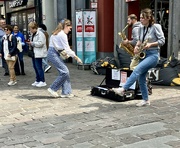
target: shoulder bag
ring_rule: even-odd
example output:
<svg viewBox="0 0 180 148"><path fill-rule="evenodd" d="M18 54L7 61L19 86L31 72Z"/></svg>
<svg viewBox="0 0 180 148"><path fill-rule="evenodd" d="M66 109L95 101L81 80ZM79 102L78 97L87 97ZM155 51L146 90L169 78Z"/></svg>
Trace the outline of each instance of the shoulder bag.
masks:
<svg viewBox="0 0 180 148"><path fill-rule="evenodd" d="M68 59L69 57L70 56L66 53L65 49L60 49L62 50L59 49L58 51L58 49L55 45L54 41L52 39L52 42L56 51L60 54L60 57L64 60Z"/></svg>

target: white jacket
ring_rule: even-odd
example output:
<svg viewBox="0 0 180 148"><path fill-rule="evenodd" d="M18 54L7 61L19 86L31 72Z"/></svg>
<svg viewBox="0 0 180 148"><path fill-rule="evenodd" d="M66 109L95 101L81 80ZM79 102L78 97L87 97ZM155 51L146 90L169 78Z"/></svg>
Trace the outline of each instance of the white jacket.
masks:
<svg viewBox="0 0 180 148"><path fill-rule="evenodd" d="M61 50L64 49L65 49L66 53L70 56L73 57L75 56L75 52L71 49L70 48L68 41L67 34L66 35L62 29L57 35L51 35L49 45L49 47L54 47L56 50L56 48ZM53 46L55 45L56 47Z"/></svg>
<svg viewBox="0 0 180 148"><path fill-rule="evenodd" d="M42 32L38 30L37 31L33 39L33 42L32 39L32 35L31 38L31 46L33 47L35 58L40 58L47 57L47 51L46 42L46 38L43 32Z"/></svg>

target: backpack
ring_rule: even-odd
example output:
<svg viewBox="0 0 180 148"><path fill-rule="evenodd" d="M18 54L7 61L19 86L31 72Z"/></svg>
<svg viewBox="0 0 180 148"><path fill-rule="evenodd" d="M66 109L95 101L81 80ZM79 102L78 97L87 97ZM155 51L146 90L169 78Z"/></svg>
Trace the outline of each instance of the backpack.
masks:
<svg viewBox="0 0 180 148"><path fill-rule="evenodd" d="M157 85L174 86L180 86L180 62L179 60L175 58L174 53L167 59L164 59L160 60L158 66L157 64L156 68L153 68L148 71L148 79L150 79L152 85L153 84Z"/></svg>
<svg viewBox="0 0 180 148"><path fill-rule="evenodd" d="M91 63L91 70L96 74L101 75L105 75L106 73L106 68L117 68L117 65L115 59L112 57L104 57L106 58L101 58L97 60L96 61Z"/></svg>
<svg viewBox="0 0 180 148"><path fill-rule="evenodd" d="M21 39L20 37L17 37L17 48L19 51L20 52L24 51L23 50L22 46ZM12 40L12 33L9 38L10 43Z"/></svg>

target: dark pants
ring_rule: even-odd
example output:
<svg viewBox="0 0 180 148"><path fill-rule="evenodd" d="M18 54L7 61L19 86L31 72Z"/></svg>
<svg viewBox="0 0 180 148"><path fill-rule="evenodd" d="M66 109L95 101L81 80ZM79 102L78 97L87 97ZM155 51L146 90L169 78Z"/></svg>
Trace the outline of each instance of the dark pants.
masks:
<svg viewBox="0 0 180 148"><path fill-rule="evenodd" d="M35 71L36 77L36 81L39 82L41 82L39 81L45 82L44 71L42 67L42 58L32 58L33 67Z"/></svg>
<svg viewBox="0 0 180 148"><path fill-rule="evenodd" d="M24 69L24 68L23 54L25 54L23 52L19 52L18 54L18 58L15 65L15 69L16 75L22 74L23 76L25 74Z"/></svg>

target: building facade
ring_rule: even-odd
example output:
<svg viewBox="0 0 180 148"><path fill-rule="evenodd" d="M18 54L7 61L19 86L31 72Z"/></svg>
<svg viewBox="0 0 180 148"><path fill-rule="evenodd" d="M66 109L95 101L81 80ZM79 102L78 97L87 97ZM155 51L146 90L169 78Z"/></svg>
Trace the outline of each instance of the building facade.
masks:
<svg viewBox="0 0 180 148"><path fill-rule="evenodd" d="M6 23L9 24L14 25L18 25L20 29L23 33L26 39L28 38L28 31L27 27L29 22L37 20L40 20L39 15L35 15L37 14L36 3L35 4L34 0L15 0L13 1L6 1L4 2L5 12Z"/></svg>
<svg viewBox="0 0 180 148"><path fill-rule="evenodd" d="M136 14L139 17L141 9L146 8L152 8L156 22L162 25L162 28L165 35L166 41L165 45L160 49L160 55L163 57L169 57L173 52L177 58L180 53L180 34L179 30L180 10L179 8L180 4L180 0L145 0L147 1L141 0L114 0L113 4L111 0L90 0L88 5L80 0L75 1L71 1L71 15L73 23L75 22L74 17L75 19L75 15L74 11L77 9L77 5L79 1L79 8L91 8L91 3L96 4L98 24L97 35L98 37L97 58L101 57L110 56L116 55L115 49L117 44L118 46L121 41L121 37L117 34L125 27L128 15L132 13ZM130 30L127 30L128 39L131 35ZM74 33L75 31L75 27L73 27Z"/></svg>
<svg viewBox="0 0 180 148"><path fill-rule="evenodd" d="M139 18L141 8L142 9L148 7L154 11L154 15L157 23L161 23L166 39L166 44L162 47L160 52L162 57L167 57L173 53L177 57L180 52L180 34L179 30L180 10L179 8L180 4L180 0L128 0L114 0L112 3L112 0L49 0L13 0L9 1L4 1L5 11L5 15L7 22L13 25L15 24L19 25L26 37L28 30L27 26L30 21L34 20L39 23L43 23L47 26L49 35L54 30L60 20L64 18L67 18L71 20L73 24L72 33L72 47L75 52L77 50L76 43L76 28L75 24L76 20L76 10L81 9L95 9L97 12L97 58L116 55L115 48L121 41L121 37L117 34L125 27L128 15L132 13L136 14ZM126 31L128 38L130 38L130 30Z"/></svg>
<svg viewBox="0 0 180 148"><path fill-rule="evenodd" d="M157 23L161 24L165 35L166 40L166 44L161 48L160 52L161 56L165 57L169 57L173 52L177 58L178 57L178 53L180 53L180 34L179 29L180 29L179 25L180 15L180 9L178 8L180 5L180 1L178 0L153 0L155 1L149 0L144 1L142 0L122 0L124 1L118 0L114 0L115 6L114 11L115 15L114 30L114 40L115 44L119 44L121 40L117 34L117 32L121 31L122 30L126 23L127 16L132 13L134 13L138 16L139 16L140 10L144 8L151 8L154 12L155 19Z"/></svg>

